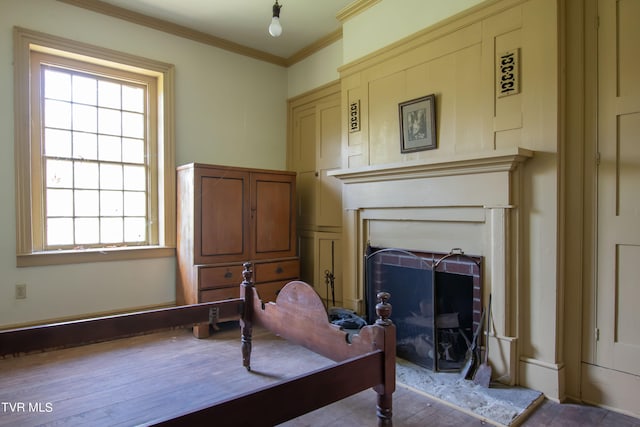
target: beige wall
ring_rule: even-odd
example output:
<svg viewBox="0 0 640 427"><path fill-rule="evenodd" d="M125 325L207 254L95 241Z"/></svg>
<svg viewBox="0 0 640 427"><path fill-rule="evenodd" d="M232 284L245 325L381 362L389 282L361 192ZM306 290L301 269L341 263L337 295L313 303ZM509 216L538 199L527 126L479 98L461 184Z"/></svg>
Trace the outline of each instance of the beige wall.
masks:
<svg viewBox="0 0 640 427"><path fill-rule="evenodd" d="M286 148L286 110L287 76L284 68L228 52L51 0L1 0L0 5L0 136L0 194L4 202L0 210L0 269L2 276L0 283L0 326L33 322L48 319L168 303L175 300L175 261L173 257L161 259L48 267L15 268L15 230L13 142L13 113L12 28L17 26L174 64L176 68L176 164L195 161L266 168L284 168ZM27 300L14 300L15 283L27 283Z"/></svg>
<svg viewBox="0 0 640 427"><path fill-rule="evenodd" d="M288 90L287 97L290 99L339 79L338 69L342 64L342 55L343 47L342 38L328 46L299 62L290 66L287 70L287 78Z"/></svg>
<svg viewBox="0 0 640 427"><path fill-rule="evenodd" d="M431 0L382 0L345 22L343 26L344 44L343 63L349 63L403 38L411 35L442 20L483 2L485 0L457 0L453 1Z"/></svg>

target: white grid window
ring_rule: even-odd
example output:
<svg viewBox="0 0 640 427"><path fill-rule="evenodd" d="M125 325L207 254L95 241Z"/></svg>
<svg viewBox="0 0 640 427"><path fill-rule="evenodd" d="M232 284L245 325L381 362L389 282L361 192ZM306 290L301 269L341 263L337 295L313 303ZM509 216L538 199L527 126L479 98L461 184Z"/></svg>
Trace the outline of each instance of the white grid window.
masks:
<svg viewBox="0 0 640 427"><path fill-rule="evenodd" d="M145 162L147 150L147 118L148 92L145 85L65 68L42 64L42 104L43 174L45 230L45 249L134 245L149 244L148 217L149 170Z"/></svg>

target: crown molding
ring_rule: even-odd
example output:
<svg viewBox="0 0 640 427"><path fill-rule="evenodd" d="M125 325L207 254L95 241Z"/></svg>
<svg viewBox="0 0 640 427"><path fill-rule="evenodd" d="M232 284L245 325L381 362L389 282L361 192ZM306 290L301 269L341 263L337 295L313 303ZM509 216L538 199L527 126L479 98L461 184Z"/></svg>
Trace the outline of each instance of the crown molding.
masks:
<svg viewBox="0 0 640 427"><path fill-rule="evenodd" d="M57 0L57 1L105 15L164 32L212 46L249 57L282 66L287 67L288 60L282 57L274 55L236 43L199 31L164 20L152 17L120 7L109 4L99 0Z"/></svg>
<svg viewBox="0 0 640 427"><path fill-rule="evenodd" d="M285 62L287 67L299 62L335 42L341 39L343 35L342 28L338 28L340 29L334 31L319 39L313 43L297 52L288 58L287 58Z"/></svg>
<svg viewBox="0 0 640 427"><path fill-rule="evenodd" d="M359 14L373 6L382 0L357 0L347 6L337 13L336 18L343 24L347 20Z"/></svg>

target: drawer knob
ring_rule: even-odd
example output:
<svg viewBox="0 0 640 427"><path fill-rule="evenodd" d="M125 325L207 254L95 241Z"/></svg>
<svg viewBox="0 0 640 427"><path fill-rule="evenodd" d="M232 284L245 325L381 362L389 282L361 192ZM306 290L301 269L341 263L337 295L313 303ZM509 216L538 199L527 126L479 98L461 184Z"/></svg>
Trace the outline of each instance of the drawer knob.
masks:
<svg viewBox="0 0 640 427"><path fill-rule="evenodd" d="M279 266L277 267L275 272L278 274L282 274L284 270L283 269L281 266Z"/></svg>
<svg viewBox="0 0 640 427"><path fill-rule="evenodd" d="M230 271L227 271L224 276L224 277L228 279L232 277L233 275L234 274Z"/></svg>

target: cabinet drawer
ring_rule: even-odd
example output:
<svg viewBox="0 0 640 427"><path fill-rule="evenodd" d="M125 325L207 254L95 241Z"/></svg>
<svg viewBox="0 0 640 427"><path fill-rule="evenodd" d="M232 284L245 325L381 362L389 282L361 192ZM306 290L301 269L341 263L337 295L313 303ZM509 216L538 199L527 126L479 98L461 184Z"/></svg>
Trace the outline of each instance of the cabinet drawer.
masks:
<svg viewBox="0 0 640 427"><path fill-rule="evenodd" d="M255 274L255 283L259 283L277 281L287 279L294 279L299 277L299 260L296 260L262 263L255 264L254 270Z"/></svg>
<svg viewBox="0 0 640 427"><path fill-rule="evenodd" d="M243 280L242 273L243 269L242 265L231 265L233 266L210 267L201 267L199 270L199 289L220 288L235 285L239 287Z"/></svg>
<svg viewBox="0 0 640 427"><path fill-rule="evenodd" d="M290 280L283 280L285 281L272 282L256 284L255 287L262 302L266 302L271 301L275 301L278 293Z"/></svg>
<svg viewBox="0 0 640 427"><path fill-rule="evenodd" d="M239 285L235 287L205 290L200 292L200 302L203 303L235 298L239 298L240 294L240 289Z"/></svg>

